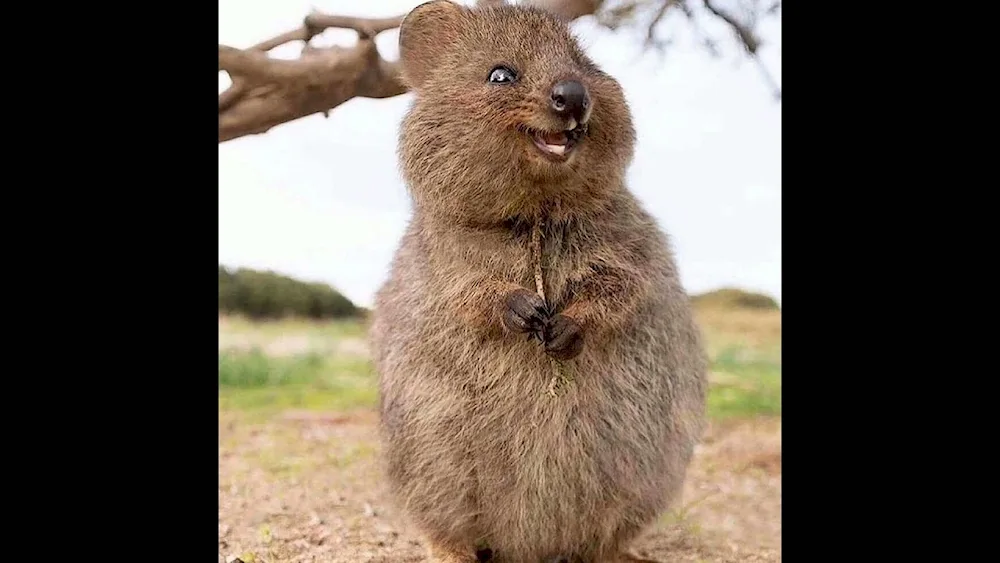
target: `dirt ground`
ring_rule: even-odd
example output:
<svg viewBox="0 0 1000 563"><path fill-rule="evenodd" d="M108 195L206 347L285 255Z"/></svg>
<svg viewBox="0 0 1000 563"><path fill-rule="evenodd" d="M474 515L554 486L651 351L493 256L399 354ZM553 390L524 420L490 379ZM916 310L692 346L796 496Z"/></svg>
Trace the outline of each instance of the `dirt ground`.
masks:
<svg viewBox="0 0 1000 563"><path fill-rule="evenodd" d="M308 562L323 563L418 563L425 553L415 537L387 507L376 468L375 415L368 411L349 414L290 413L266 419L220 412L219 439L219 563L237 555L246 563ZM781 560L781 419L756 419L712 424L698 450L686 484L684 497L672 513L666 515L636 547L640 554L665 562L769 562Z"/></svg>

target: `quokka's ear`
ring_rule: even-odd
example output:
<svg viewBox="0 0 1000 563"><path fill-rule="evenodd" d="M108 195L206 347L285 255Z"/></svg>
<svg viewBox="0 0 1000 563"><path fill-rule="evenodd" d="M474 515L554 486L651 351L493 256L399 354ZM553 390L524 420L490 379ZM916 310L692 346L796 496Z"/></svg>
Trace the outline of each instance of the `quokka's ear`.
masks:
<svg viewBox="0 0 1000 563"><path fill-rule="evenodd" d="M467 8L448 0L433 0L417 6L405 16L399 30L399 49L403 80L411 89L419 89L440 64L448 49L453 49L461 31Z"/></svg>

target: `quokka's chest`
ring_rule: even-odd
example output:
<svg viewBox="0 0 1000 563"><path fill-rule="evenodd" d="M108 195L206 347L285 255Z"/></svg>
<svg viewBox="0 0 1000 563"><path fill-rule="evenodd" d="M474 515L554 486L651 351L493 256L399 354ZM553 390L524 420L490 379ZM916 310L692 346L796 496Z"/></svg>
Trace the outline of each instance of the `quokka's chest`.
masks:
<svg viewBox="0 0 1000 563"><path fill-rule="evenodd" d="M588 269L588 256L587 247L581 244L577 236L566 228L554 227L538 229L530 227L515 229L487 241L470 241L471 245L481 244L470 249L478 259L466 264L492 278L516 284L534 291L541 285L547 300L556 306L567 298L567 292L572 290L572 284Z"/></svg>

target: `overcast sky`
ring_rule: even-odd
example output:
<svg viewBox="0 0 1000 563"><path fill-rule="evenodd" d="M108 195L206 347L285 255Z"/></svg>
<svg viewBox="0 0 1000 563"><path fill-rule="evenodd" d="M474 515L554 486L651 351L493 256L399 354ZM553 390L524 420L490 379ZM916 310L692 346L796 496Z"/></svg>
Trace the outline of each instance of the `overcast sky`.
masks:
<svg viewBox="0 0 1000 563"><path fill-rule="evenodd" d="M711 60L680 24L669 27L681 31L666 58L640 54L641 38L634 32L609 32L585 17L572 25L594 59L622 83L632 108L638 134L636 156L629 175L630 186L672 238L685 285L693 293L730 285L760 291L781 299L781 104L774 103L756 65L742 57L723 27L707 27L724 46L723 59ZM385 100L354 99L333 110L328 118L313 116L274 128L266 134L229 141L219 146L219 261L224 265L271 269L303 280L328 282L359 305L370 306L409 216L409 201L398 172L395 153L398 124L412 98L409 94ZM219 0L220 43L242 48L296 27L311 8L343 15L394 16L419 4L421 0L372 0L363 3L344 0L288 0L253 3ZM780 20L763 28L763 58L773 76L781 83ZM378 36L379 49L385 58L396 59L398 34L393 30ZM317 43L352 43L354 32L330 30ZM294 58L302 43L273 50L274 57ZM230 81L220 72L220 93Z"/></svg>

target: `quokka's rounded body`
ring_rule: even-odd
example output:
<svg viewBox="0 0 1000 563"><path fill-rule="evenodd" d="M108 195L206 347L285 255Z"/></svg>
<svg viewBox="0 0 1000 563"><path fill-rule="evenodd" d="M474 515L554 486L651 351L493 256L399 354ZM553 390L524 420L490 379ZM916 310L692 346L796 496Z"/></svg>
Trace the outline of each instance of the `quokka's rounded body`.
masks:
<svg viewBox="0 0 1000 563"><path fill-rule="evenodd" d="M489 548L496 562L535 563L555 556L588 563L620 561L630 542L677 497L703 424L707 363L666 236L624 185L634 141L630 112L618 84L586 58L564 25L541 11L510 7L470 9L439 0L415 8L401 26L400 49L405 79L417 95L401 129L399 152L403 174L414 203L414 214L394 258L387 280L376 296L371 338L379 381L382 449L387 483L397 506L426 538L434 562L474 562L476 549ZM553 378L561 374L569 378L552 389Z"/></svg>
<svg viewBox="0 0 1000 563"><path fill-rule="evenodd" d="M563 553L587 559L612 556L665 509L680 490L693 447L700 435L704 394L704 365L686 303L665 263L649 273L647 296L635 309L631 321L587 346L579 356L564 365L570 380L549 393L555 365L536 342L509 335L498 336L465 322L446 288L460 276L475 276L474 272L458 272L463 258L422 255L419 228L415 223L398 254L391 279L379 295L373 328L383 421L383 449L390 487L398 505L431 541L468 548L487 544L503 561L534 562ZM497 261L495 273L530 288L534 280L526 260ZM526 246L514 239L500 255L528 254Z"/></svg>

